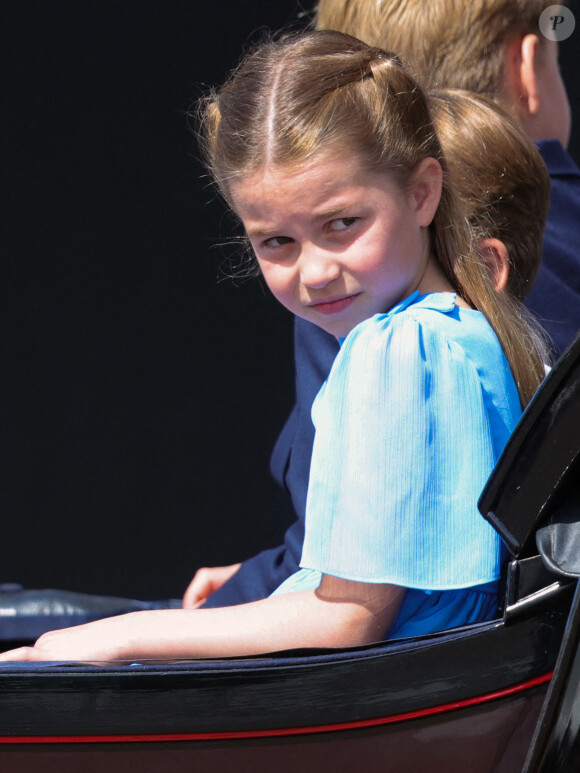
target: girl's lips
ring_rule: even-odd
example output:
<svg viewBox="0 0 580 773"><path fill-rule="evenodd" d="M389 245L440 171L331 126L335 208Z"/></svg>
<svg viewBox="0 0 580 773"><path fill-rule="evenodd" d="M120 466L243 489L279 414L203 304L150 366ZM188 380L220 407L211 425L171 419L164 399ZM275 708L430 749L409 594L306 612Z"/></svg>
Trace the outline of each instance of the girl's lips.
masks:
<svg viewBox="0 0 580 773"><path fill-rule="evenodd" d="M340 312L346 309L354 301L358 294L348 296L334 300L333 300L316 303L310 305L311 308L323 314L328 315Z"/></svg>

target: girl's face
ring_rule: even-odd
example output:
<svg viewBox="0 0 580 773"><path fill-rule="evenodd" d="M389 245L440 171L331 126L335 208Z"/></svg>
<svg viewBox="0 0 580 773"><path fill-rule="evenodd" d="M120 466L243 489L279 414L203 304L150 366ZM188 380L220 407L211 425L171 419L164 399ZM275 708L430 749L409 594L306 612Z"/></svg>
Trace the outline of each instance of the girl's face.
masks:
<svg viewBox="0 0 580 773"><path fill-rule="evenodd" d="M441 191L441 168L435 159L426 159L416 168L408 189L404 190L391 176L366 170L356 158L336 153L318 156L315 160L296 168L269 166L254 175L233 183L231 191L234 206L244 225L264 277L274 296L293 313L315 324L337 337L344 337L359 323L375 314L387 311L415 290L422 292L451 290L437 263L431 256L427 229L436 211Z"/></svg>

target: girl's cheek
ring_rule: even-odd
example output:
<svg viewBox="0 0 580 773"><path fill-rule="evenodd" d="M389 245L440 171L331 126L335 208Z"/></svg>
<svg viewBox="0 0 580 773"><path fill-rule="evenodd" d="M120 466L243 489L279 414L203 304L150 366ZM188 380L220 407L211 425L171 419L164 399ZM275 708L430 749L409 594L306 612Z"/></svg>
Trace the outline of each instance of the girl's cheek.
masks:
<svg viewBox="0 0 580 773"><path fill-rule="evenodd" d="M260 266L264 280L275 297L283 303L282 299L287 288L287 284L284 278L284 272L280 270L280 268L267 263L260 264Z"/></svg>

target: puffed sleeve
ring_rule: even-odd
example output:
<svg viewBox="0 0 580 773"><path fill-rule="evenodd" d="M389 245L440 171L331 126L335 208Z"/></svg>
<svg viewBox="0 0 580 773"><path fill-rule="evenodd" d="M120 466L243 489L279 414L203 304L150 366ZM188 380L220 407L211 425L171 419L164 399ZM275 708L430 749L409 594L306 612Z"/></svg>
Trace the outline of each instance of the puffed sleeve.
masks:
<svg viewBox="0 0 580 773"><path fill-rule="evenodd" d="M301 566L346 579L394 584L429 590L444 590L486 583L499 577L500 543L498 535L477 511L477 499L494 465L492 434L480 377L462 347L444 336L428 317L419 321L412 314L378 315L356 327L346 339L329 377L312 407L316 430L307 503L306 534Z"/></svg>

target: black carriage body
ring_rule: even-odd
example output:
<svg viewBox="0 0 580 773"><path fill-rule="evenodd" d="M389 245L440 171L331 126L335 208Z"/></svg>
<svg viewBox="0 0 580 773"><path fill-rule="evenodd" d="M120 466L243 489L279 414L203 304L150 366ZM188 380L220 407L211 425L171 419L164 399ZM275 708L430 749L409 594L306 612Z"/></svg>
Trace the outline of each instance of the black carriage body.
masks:
<svg viewBox="0 0 580 773"><path fill-rule="evenodd" d="M127 770L127 764L140 764L139 770L232 770L241 759L248 769L295 770L320 771L324 761L336 771L393 771L422 769L431 760L435 770L512 771L521 768L552 672L569 605L569 590L563 587L552 596L542 612L507 625L501 620L411 642L391 643L361 650L248 660L163 665L34 667L29 671L4 672L0 679L0 762L11 760L8 770L44 770L39 764L43 759L56 770L78 770L78 764L106 765L109 770ZM291 746L291 757L285 760L280 755ZM354 765L357 755L364 763Z"/></svg>

